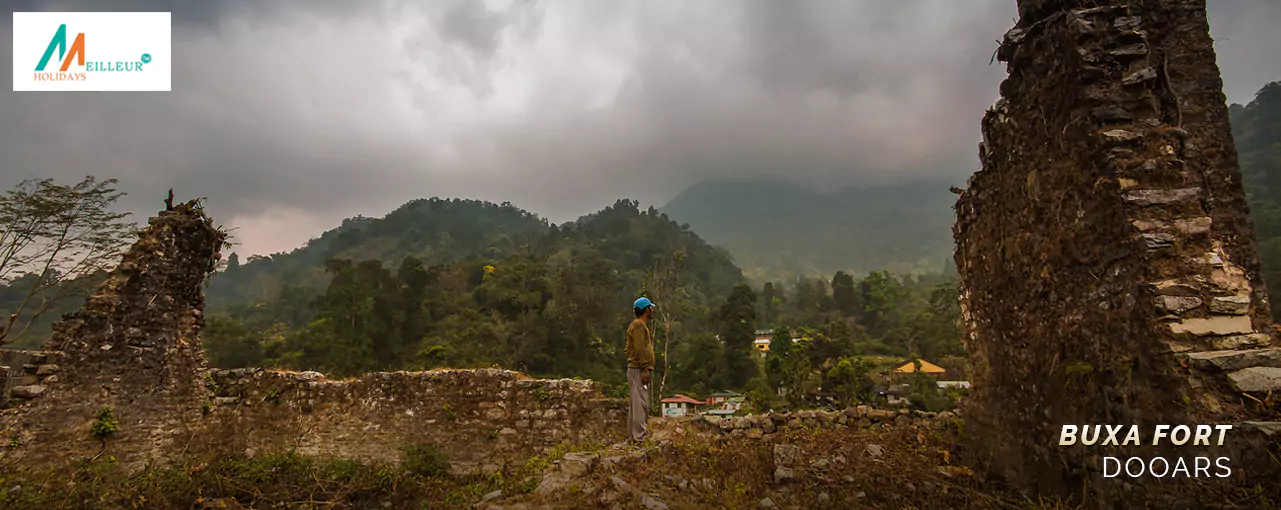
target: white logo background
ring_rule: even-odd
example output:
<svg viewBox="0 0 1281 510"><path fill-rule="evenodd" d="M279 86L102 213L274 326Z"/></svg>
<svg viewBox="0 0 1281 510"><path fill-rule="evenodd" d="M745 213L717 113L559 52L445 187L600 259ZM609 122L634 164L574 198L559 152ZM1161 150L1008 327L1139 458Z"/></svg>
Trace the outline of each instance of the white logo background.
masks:
<svg viewBox="0 0 1281 510"><path fill-rule="evenodd" d="M170 91L172 59L171 46L171 18L169 12L119 13L13 12L13 91ZM140 62L143 54L150 54L150 63L144 64L141 71L127 72L93 72L73 61L66 73L86 73L84 81L40 81L35 70L61 24L67 24L67 48L68 52L78 33L85 33L85 62ZM62 62L56 50L45 68L44 73L58 73Z"/></svg>

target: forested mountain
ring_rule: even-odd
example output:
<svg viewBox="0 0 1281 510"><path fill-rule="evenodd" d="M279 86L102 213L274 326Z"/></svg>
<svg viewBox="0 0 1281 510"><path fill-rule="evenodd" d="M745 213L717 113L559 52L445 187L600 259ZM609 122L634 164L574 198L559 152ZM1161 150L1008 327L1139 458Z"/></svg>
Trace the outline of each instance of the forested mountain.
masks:
<svg viewBox="0 0 1281 510"><path fill-rule="evenodd" d="M625 201L574 222L557 226L506 204L434 199L412 202L381 219L353 219L295 252L230 266L212 279L205 345L217 366L267 365L326 371L339 376L386 369L498 365L540 375L582 376L621 383L618 367L623 327L630 321L630 303L644 291L671 309L680 328L707 329L711 311L743 277L728 255L654 210L641 211L635 201Z"/></svg>
<svg viewBox="0 0 1281 510"><path fill-rule="evenodd" d="M622 332L631 318L630 302L643 293L661 304L653 326L658 343L660 389L700 394L723 389L753 389L758 398L769 398L781 384L802 392L833 387L827 366L861 355L901 357L916 353L935 360L960 353L955 285L942 276L904 277L878 271L860 279L848 274L747 285L729 255L654 209L640 210L636 202L626 200L565 225L553 225L511 206L467 201L416 200L381 219L357 218L294 252L230 265L211 281L211 303L202 339L213 364L222 367L263 366L319 370L339 377L377 370L491 366L518 369L536 376L593 378L617 394L624 385ZM753 343L760 328L797 332L810 340L790 354L781 351L767 368L757 364Z"/></svg>
<svg viewBox="0 0 1281 510"><path fill-rule="evenodd" d="M1273 82L1262 88L1251 103L1245 106L1235 104L1230 107L1232 128L1241 167L1243 181L1258 239L1258 247L1262 265L1264 281L1268 285L1274 318L1281 322L1281 257L1281 82Z"/></svg>
<svg viewBox="0 0 1281 510"><path fill-rule="evenodd" d="M229 304L274 299L281 292L319 292L328 282L324 264L331 259L399 261L410 255L427 264L440 264L480 256L501 256L511 253L546 231L548 223L537 216L506 203L500 205L472 200L431 198L410 201L382 218L355 217L344 220L340 226L324 233L299 249L266 257L254 256L243 264L237 259L229 259L227 270L214 279L208 298L208 306L214 310Z"/></svg>
<svg viewBox="0 0 1281 510"><path fill-rule="evenodd" d="M690 187L661 209L675 220L687 223L710 243L727 248L747 275L758 281L789 279L796 276L830 275L839 269L862 275L877 269L908 273L950 271L952 208L955 198L944 184L910 184L844 188L832 193L817 192L783 181L708 181Z"/></svg>

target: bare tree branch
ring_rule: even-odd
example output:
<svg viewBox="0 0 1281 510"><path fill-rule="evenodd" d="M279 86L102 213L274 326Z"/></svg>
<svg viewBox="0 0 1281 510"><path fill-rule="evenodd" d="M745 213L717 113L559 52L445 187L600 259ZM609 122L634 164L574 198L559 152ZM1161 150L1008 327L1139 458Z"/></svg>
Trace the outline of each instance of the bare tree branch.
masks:
<svg viewBox="0 0 1281 510"><path fill-rule="evenodd" d="M18 298L0 304L9 317L0 327L0 344L16 341L28 332L34 322L47 312L56 311L64 300L84 294L87 278L106 272L114 265L134 229L134 224L124 220L129 214L112 211L112 206L124 193L116 190L114 179L99 181L91 175L71 186L57 184L51 179L28 179L0 196L0 287L10 290L23 289Z"/></svg>

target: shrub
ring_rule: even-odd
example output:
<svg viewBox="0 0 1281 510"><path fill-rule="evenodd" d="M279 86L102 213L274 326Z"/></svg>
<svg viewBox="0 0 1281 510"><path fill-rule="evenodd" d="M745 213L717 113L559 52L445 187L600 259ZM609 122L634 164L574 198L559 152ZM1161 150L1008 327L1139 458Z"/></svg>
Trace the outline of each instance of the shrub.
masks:
<svg viewBox="0 0 1281 510"><path fill-rule="evenodd" d="M449 472L449 465L448 456L435 445L423 443L407 446L402 449L406 456L405 467L413 474L430 478L441 477Z"/></svg>
<svg viewBox="0 0 1281 510"><path fill-rule="evenodd" d="M119 424L117 419L111 406L102 406L99 410L98 414L95 420L91 425L90 432L93 437L104 440L119 430Z"/></svg>

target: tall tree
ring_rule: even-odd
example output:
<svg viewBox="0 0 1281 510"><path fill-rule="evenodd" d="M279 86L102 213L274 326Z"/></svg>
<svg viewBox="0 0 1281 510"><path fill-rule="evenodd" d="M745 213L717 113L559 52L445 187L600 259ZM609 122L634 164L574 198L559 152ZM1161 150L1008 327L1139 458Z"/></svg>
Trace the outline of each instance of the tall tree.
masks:
<svg viewBox="0 0 1281 510"><path fill-rule="evenodd" d="M0 282L20 283L21 296L10 305L7 317L0 318L0 344L17 341L28 331L31 324L69 298L86 295L90 283L88 277L103 273L115 265L135 226L126 220L128 214L113 211L113 206L124 193L117 191L115 179L99 181L94 176L88 176L75 185L61 185L50 179L25 180L0 197Z"/></svg>
<svg viewBox="0 0 1281 510"><path fill-rule="evenodd" d="M834 276L831 283L832 289L832 298L834 302L835 308L845 315L856 314L859 310L859 296L856 291L855 284L853 277L843 271L837 271Z"/></svg>
<svg viewBox="0 0 1281 510"><path fill-rule="evenodd" d="M724 348L727 369L729 372L728 383L735 387L741 387L759 372L755 359L754 337L755 325L755 294L749 285L741 284L734 288L719 312L721 338Z"/></svg>

